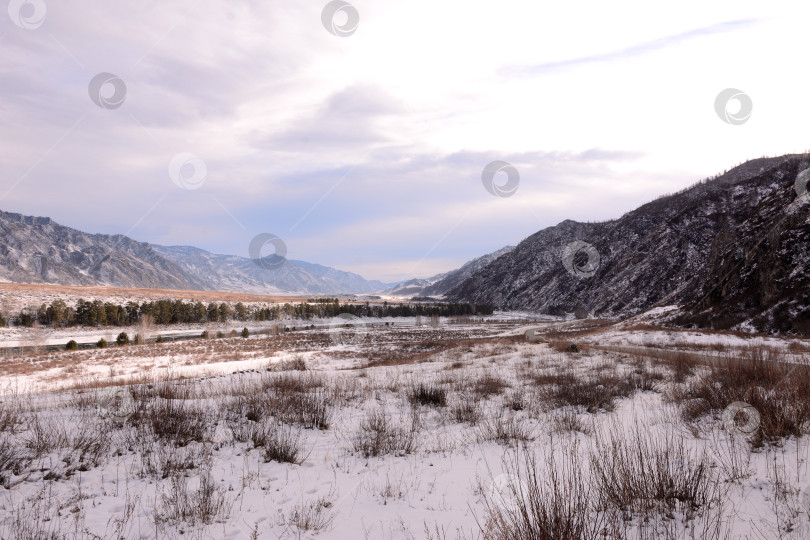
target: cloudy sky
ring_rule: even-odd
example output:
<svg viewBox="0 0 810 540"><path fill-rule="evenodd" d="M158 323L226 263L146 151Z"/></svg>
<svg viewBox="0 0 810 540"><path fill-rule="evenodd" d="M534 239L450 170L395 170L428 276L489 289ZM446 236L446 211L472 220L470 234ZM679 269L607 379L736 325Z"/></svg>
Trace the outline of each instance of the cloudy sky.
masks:
<svg viewBox="0 0 810 540"><path fill-rule="evenodd" d="M807 21L810 8L799 2L680 2L669 5L646 1L525 2L355 0L330 17L325 0L173 0L126 2L91 0L8 0L8 16L0 10L0 210L51 217L63 224L90 232L120 233L161 245L193 245L218 253L248 255L250 240L267 231L284 239L290 257L357 272L370 279L397 280L443 272L566 219L594 221L615 218L660 194L676 191L748 159L808 150ZM482 183L482 170L493 161L507 162L520 175L517 190L507 197L490 194ZM745 95L731 100L718 116L715 98L730 87ZM505 186L506 172L495 175L495 188Z"/></svg>

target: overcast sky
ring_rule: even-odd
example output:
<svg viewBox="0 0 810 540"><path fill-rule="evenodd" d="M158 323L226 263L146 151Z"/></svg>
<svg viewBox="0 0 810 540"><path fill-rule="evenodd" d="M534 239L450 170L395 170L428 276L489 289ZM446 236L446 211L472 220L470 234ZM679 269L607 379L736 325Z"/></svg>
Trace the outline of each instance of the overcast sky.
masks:
<svg viewBox="0 0 810 540"><path fill-rule="evenodd" d="M215 252L248 256L249 241L262 232L282 237L290 256L389 281L444 272L566 219L595 221L614 218L661 194L678 190L750 158L810 149L806 23L810 10L806 2L584 2L356 0L324 22L324 0L141 0L137 2L89 0L6 0L9 14L0 13L0 210L51 217L62 224L90 232L125 233L136 239L164 245L193 245ZM519 188L508 198L491 194L482 184L482 170L494 160L510 163L519 174ZM722 120L714 107L718 94L731 87L745 93L753 107L749 118L739 114L747 99L729 101ZM496 189L508 180L504 172L495 176ZM360 19L350 30L352 8Z"/></svg>

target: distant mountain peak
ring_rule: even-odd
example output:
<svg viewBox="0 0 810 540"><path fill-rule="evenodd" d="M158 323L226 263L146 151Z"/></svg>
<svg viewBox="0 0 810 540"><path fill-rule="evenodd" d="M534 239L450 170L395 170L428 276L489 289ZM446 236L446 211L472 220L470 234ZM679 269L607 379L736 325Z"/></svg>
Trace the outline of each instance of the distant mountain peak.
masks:
<svg viewBox="0 0 810 540"><path fill-rule="evenodd" d="M306 294L342 294L375 292L389 287L386 283L366 280L359 275L301 261L288 261L281 269L269 271L257 266L249 258L216 254L191 246L160 246L138 241L124 235L89 234L61 225L46 217L36 217L0 211L0 280L29 283L50 283L68 285L102 285L124 287L229 291L268 294L287 292Z"/></svg>

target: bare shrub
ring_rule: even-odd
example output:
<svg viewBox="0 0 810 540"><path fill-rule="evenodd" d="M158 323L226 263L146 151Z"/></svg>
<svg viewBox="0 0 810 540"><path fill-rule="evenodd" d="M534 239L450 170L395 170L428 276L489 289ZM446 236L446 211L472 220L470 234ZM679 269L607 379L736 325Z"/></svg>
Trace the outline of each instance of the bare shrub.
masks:
<svg viewBox="0 0 810 540"><path fill-rule="evenodd" d="M591 426L586 424L579 416L575 410L570 408L565 408L554 411L551 416L552 428L555 432L561 433L570 432L578 432L588 434L592 432Z"/></svg>
<svg viewBox="0 0 810 540"><path fill-rule="evenodd" d="M329 428L332 416L332 399L323 391L317 391L313 393L285 392L276 392L270 396L268 406L273 415L282 422L289 424L298 424L305 428L325 430Z"/></svg>
<svg viewBox="0 0 810 540"><path fill-rule="evenodd" d="M759 446L766 442L774 442L788 436L801 436L810 420L810 368L803 365L785 363L781 354L771 349L759 347L751 350L746 358L728 358L717 361L695 379L687 383L685 387L673 390L671 397L680 406L683 417L687 422L692 422L706 415L719 413L732 403L742 401L754 407L760 415L759 429L749 437L753 446Z"/></svg>
<svg viewBox="0 0 810 540"><path fill-rule="evenodd" d="M308 368L306 362L302 356L298 355L291 359L278 362L272 365L268 369L268 371L278 372L289 371L307 371Z"/></svg>
<svg viewBox="0 0 810 540"><path fill-rule="evenodd" d="M408 393L409 400L414 404L441 407L445 407L447 400L447 389L435 383L419 383L412 386Z"/></svg>
<svg viewBox="0 0 810 540"><path fill-rule="evenodd" d="M559 340L552 340L547 343L551 349L557 352L566 353L577 353L581 351L581 346L569 341Z"/></svg>
<svg viewBox="0 0 810 540"><path fill-rule="evenodd" d="M282 463L287 463L299 465L304 462L302 434L300 430L291 426L285 425L270 425L263 431L264 461L267 462L274 461Z"/></svg>
<svg viewBox="0 0 810 540"><path fill-rule="evenodd" d="M59 520L52 517L51 509L56 506L52 495L46 494L44 488L25 504L17 505L11 502L9 507L4 509L4 515L7 525L0 524L0 538L18 540L67 540L75 537L62 532Z"/></svg>
<svg viewBox="0 0 810 540"><path fill-rule="evenodd" d="M613 373L600 372L593 374L584 374L579 378L575 378L565 384L556 384L545 389L543 393L548 402L557 407L574 406L584 407L589 413L594 413L600 410L611 411L616 407L614 402L617 398L628 397L635 391L636 385L632 377L621 377Z"/></svg>
<svg viewBox="0 0 810 540"><path fill-rule="evenodd" d="M227 498L225 488L216 484L207 471L200 475L198 488L189 491L188 480L181 476L172 476L169 493L161 496L160 501L155 510L156 520L174 523L184 522L190 525L202 524L207 525L217 522L224 522L230 515L233 503Z"/></svg>
<svg viewBox="0 0 810 540"><path fill-rule="evenodd" d="M22 410L16 393L14 396L4 398L0 403L0 432L5 432L14 433L17 427L23 423L23 419Z"/></svg>
<svg viewBox="0 0 810 540"><path fill-rule="evenodd" d="M662 364L670 368L674 376L674 380L679 383L683 382L689 377L693 375L697 366L701 363L694 355L684 351L675 351L670 354L665 354L658 357Z"/></svg>
<svg viewBox="0 0 810 540"><path fill-rule="evenodd" d="M189 404L186 400L176 399L154 398L145 403L140 401L131 420L141 428L146 428L158 439L171 442L178 447L183 447L192 442L203 442L211 440L217 419L211 415L209 411L199 406Z"/></svg>
<svg viewBox="0 0 810 540"><path fill-rule="evenodd" d="M9 437L0 431L0 486L9 489L12 484L12 477L22 475L29 461L23 453L10 442Z"/></svg>
<svg viewBox="0 0 810 540"><path fill-rule="evenodd" d="M418 447L418 435L421 428L419 418L412 409L410 425L395 424L390 415L383 409L377 409L367 413L360 423L360 429L352 441L354 451L367 458L391 454L399 456L414 453Z"/></svg>
<svg viewBox="0 0 810 540"><path fill-rule="evenodd" d="M591 468L602 504L629 514L668 514L677 507L691 513L711 504L715 495L716 478L711 467L711 462L704 453L699 453L688 448L684 437L669 430L662 434L643 429L637 423L632 433L627 433L614 426L606 435L598 433L596 439L596 449L591 458Z"/></svg>
<svg viewBox="0 0 810 540"><path fill-rule="evenodd" d="M138 473L141 477L150 477L158 479L163 479L174 476L182 476L193 470L203 469L210 465L211 457L211 447L207 445L194 443L186 447L177 448L173 444L153 440L149 434L147 439L141 438L137 443L141 467Z"/></svg>
<svg viewBox="0 0 810 540"><path fill-rule="evenodd" d="M291 510L287 520L287 524L296 528L300 531L310 531L317 532L325 530L330 526L334 519L335 515L332 508L333 504L334 494L330 494L305 502L295 505Z"/></svg>
<svg viewBox="0 0 810 540"><path fill-rule="evenodd" d="M602 538L604 518L595 511L592 490L583 473L578 454L578 447L575 441L560 459L552 444L541 460L525 446L519 446L504 456L504 468L507 480L498 484L492 479L491 483L500 489L482 487L487 518L478 524L488 540L573 540Z"/></svg>
<svg viewBox="0 0 810 540"><path fill-rule="evenodd" d="M505 406L509 409L513 411L521 411L527 408L527 401L526 394L523 388L519 388L511 392L507 397L505 401Z"/></svg>
<svg viewBox="0 0 810 540"><path fill-rule="evenodd" d="M500 414L486 418L480 422L478 433L479 442L483 442L492 441L509 446L514 446L522 442L530 441L534 439L534 430L528 425L526 420L520 418L515 414Z"/></svg>
<svg viewBox="0 0 810 540"><path fill-rule="evenodd" d="M511 386L503 379L488 373L481 377L475 382L474 389L475 393L482 398L486 398L492 395L500 394L503 390Z"/></svg>
<svg viewBox="0 0 810 540"><path fill-rule="evenodd" d="M463 394L458 402L451 407L451 413L456 422L461 423L467 423L474 426L477 425L481 418L482 414L478 401L474 394Z"/></svg>

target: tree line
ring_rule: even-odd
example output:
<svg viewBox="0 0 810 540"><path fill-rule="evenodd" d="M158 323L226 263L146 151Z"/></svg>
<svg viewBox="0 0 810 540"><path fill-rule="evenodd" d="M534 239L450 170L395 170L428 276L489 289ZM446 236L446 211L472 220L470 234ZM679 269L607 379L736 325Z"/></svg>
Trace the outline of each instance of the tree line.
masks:
<svg viewBox="0 0 810 540"><path fill-rule="evenodd" d="M191 302L165 299L140 303L131 301L123 305L109 302L79 299L74 307L61 300L54 300L49 305L43 304L38 308L25 308L12 318L12 323L18 326L30 327L35 324L54 327L85 326L131 326L147 319L159 325L194 323L219 323L233 320L244 321L268 321L272 320L330 318L346 313L360 317L394 317L433 316L448 317L482 315L490 315L494 310L489 306L460 303L400 304L341 303L337 298L303 302L297 304L289 303L245 306L241 301L235 304ZM6 321L0 315L0 325L6 326Z"/></svg>

